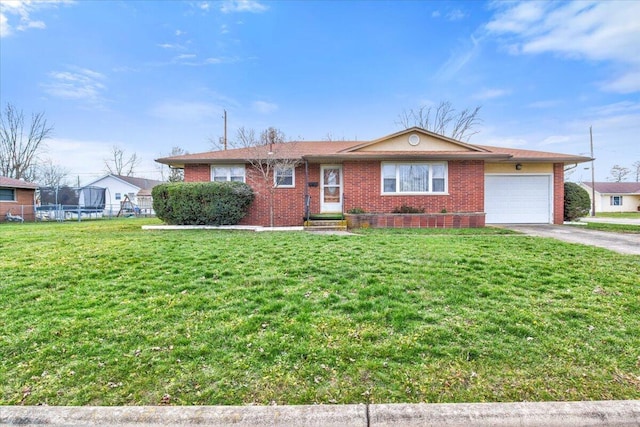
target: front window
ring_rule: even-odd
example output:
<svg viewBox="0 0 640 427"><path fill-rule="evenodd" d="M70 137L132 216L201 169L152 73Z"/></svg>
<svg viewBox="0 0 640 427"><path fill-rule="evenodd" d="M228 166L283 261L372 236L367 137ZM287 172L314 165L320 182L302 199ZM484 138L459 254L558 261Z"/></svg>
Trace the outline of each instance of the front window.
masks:
<svg viewBox="0 0 640 427"><path fill-rule="evenodd" d="M274 171L274 185L277 187L295 187L295 180L294 167L290 166L286 166L284 167L276 167Z"/></svg>
<svg viewBox="0 0 640 427"><path fill-rule="evenodd" d="M211 166L211 181L218 182L226 182L230 181L237 182L245 182L245 165L226 165L224 166Z"/></svg>
<svg viewBox="0 0 640 427"><path fill-rule="evenodd" d="M0 201L15 201L15 189L11 188L0 188Z"/></svg>
<svg viewBox="0 0 640 427"><path fill-rule="evenodd" d="M121 200L122 196L121 197L121 193L115 193L115 200Z"/></svg>
<svg viewBox="0 0 640 427"><path fill-rule="evenodd" d="M382 163L382 194L403 193L421 194L430 193L445 193L447 190L447 163L388 163Z"/></svg>
<svg viewBox="0 0 640 427"><path fill-rule="evenodd" d="M610 198L610 202L611 206L622 206L623 202L623 196L611 196Z"/></svg>

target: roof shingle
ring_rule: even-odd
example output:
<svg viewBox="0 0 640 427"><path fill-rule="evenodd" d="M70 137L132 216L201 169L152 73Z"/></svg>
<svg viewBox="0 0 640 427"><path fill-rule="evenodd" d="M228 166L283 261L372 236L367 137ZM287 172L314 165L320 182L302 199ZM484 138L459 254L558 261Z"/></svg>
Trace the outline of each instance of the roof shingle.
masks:
<svg viewBox="0 0 640 427"><path fill-rule="evenodd" d="M0 176L0 187L22 188L29 189L34 189L39 188L37 184L21 180L11 178L2 176Z"/></svg>
<svg viewBox="0 0 640 427"><path fill-rule="evenodd" d="M598 193L605 194L625 194L629 195L636 194L640 194L640 182L595 182L593 187L591 182L582 182L582 184L591 188L595 188Z"/></svg>
<svg viewBox="0 0 640 427"><path fill-rule="evenodd" d="M320 161L324 159L332 160L396 158L401 159L480 159L498 161L519 162L534 162L579 163L588 161L592 158L566 154L478 145L457 142L421 129L422 132L459 146L468 148L468 150L442 151L379 151L362 149L403 133L416 132L413 128L371 142L361 141L299 141L245 148L240 148L183 155L156 159L160 163L181 167L187 164L203 163L207 164L218 163L245 162L249 159L269 158L270 149L273 156L286 159L301 159Z"/></svg>

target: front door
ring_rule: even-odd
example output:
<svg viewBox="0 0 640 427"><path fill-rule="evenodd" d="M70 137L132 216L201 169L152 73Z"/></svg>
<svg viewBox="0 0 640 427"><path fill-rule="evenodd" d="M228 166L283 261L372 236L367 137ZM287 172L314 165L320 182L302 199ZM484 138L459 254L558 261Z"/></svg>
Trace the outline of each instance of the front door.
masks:
<svg viewBox="0 0 640 427"><path fill-rule="evenodd" d="M320 198L321 204L321 213L342 213L342 193L343 189L342 180L342 167L339 165L321 165L321 194Z"/></svg>

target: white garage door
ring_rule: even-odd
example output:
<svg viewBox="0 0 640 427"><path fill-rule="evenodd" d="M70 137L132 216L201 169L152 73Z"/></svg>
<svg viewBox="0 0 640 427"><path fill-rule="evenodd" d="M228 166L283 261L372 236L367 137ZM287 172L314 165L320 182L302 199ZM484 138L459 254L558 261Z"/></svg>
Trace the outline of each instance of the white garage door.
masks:
<svg viewBox="0 0 640 427"><path fill-rule="evenodd" d="M485 175L485 201L486 223L490 224L509 223L551 223L551 209L552 205L551 184L551 176L545 175Z"/></svg>

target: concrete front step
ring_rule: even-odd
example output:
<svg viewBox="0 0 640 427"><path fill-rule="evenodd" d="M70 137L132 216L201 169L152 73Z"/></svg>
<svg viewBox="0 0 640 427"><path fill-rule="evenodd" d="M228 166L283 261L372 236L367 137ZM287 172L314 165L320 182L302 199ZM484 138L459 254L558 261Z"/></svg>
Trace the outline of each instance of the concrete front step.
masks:
<svg viewBox="0 0 640 427"><path fill-rule="evenodd" d="M320 230L324 231L329 230L347 230L347 224L346 220L310 220L304 222L304 229L308 231Z"/></svg>

